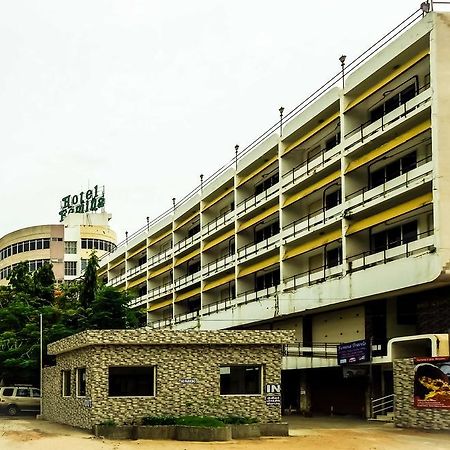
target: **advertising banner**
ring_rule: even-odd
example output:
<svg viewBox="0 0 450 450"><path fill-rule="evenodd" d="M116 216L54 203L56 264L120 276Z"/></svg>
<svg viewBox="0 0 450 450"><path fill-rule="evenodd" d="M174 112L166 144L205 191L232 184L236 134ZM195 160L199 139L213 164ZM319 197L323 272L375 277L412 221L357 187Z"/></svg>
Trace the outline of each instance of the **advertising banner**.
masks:
<svg viewBox="0 0 450 450"><path fill-rule="evenodd" d="M450 409L450 386L449 382L450 374L450 357L432 357L428 358L414 358L415 365L414 372L414 407L419 408Z"/></svg>
<svg viewBox="0 0 450 450"><path fill-rule="evenodd" d="M370 361L370 343L366 340L360 340L347 343L339 344L337 347L337 361L339 365L361 363Z"/></svg>

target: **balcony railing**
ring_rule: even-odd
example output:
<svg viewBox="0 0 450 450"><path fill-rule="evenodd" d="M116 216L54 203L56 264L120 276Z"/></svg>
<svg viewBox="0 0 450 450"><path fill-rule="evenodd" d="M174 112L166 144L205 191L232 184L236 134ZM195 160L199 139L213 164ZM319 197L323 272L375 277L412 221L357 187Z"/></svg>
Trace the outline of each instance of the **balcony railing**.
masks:
<svg viewBox="0 0 450 450"><path fill-rule="evenodd" d="M188 285L196 282L200 280L201 276L201 271L198 271L194 273L183 277L181 277L175 280L175 288L178 289Z"/></svg>
<svg viewBox="0 0 450 450"><path fill-rule="evenodd" d="M170 248L157 254L149 258L148 265L149 269L160 263L164 262L172 256L172 248Z"/></svg>
<svg viewBox="0 0 450 450"><path fill-rule="evenodd" d="M385 182L381 185L374 187L364 187L346 196L346 211L350 212L357 207L364 206L375 201L377 199L389 197L395 192L401 189L422 184L431 180L432 171L433 169L430 155L417 162L418 167L395 178Z"/></svg>
<svg viewBox="0 0 450 450"><path fill-rule="evenodd" d="M122 274L117 276L109 280L108 284L111 286L116 286L121 283L126 281L127 277L128 276L124 273Z"/></svg>
<svg viewBox="0 0 450 450"><path fill-rule="evenodd" d="M174 252L177 253L186 248L199 242L201 237L201 233L199 232L181 241L177 242L174 246Z"/></svg>
<svg viewBox="0 0 450 450"><path fill-rule="evenodd" d="M202 227L203 233L203 237L207 236L211 233L219 229L232 222L234 218L234 209L229 209L228 211L224 212L220 215L206 224Z"/></svg>
<svg viewBox="0 0 450 450"><path fill-rule="evenodd" d="M315 173L326 166L330 163L339 160L341 152L341 146L340 144L327 151L322 152L317 156L301 163L282 176L283 182L283 188L296 183L302 179L307 178L311 173Z"/></svg>
<svg viewBox="0 0 450 450"><path fill-rule="evenodd" d="M400 241L398 245L394 245L390 248L380 251L369 250L356 255L352 256L347 259L348 263L348 271L351 272L368 268L369 267L381 264L385 264L392 261L423 253L430 253L435 251L433 230L427 230L417 235L417 239L413 241L407 242Z"/></svg>
<svg viewBox="0 0 450 450"><path fill-rule="evenodd" d="M237 254L237 258L239 262L246 260L251 257L256 256L259 254L263 254L267 252L276 248L279 248L280 234L278 233L260 242L256 243L251 243L244 246L238 249Z"/></svg>
<svg viewBox="0 0 450 450"><path fill-rule="evenodd" d="M345 135L345 139L347 144L345 147L345 155L348 155L356 145L362 143L371 136L383 131L395 122L402 118L406 118L423 105L431 101L431 93L430 84L428 83L418 88L418 94L395 109L374 122L368 120L352 130Z"/></svg>
<svg viewBox="0 0 450 450"><path fill-rule="evenodd" d="M172 283L170 282L163 285L150 289L147 294L148 298L151 299L158 297L159 297L172 291L173 287Z"/></svg>
<svg viewBox="0 0 450 450"><path fill-rule="evenodd" d="M257 195L253 195L248 197L237 205L237 212L238 216L249 212L258 206L263 204L273 198L278 197L280 183L279 182L269 187L269 188Z"/></svg>
<svg viewBox="0 0 450 450"><path fill-rule="evenodd" d="M316 230L329 223L338 220L342 215L342 203L336 206L327 210L325 209L319 209L285 226L283 230L285 242L292 240L292 239L308 233L308 232Z"/></svg>
<svg viewBox="0 0 450 450"><path fill-rule="evenodd" d="M203 266L203 273L205 277L210 275L215 274L230 267L234 264L235 259L234 254L226 255L211 262Z"/></svg>
<svg viewBox="0 0 450 450"><path fill-rule="evenodd" d="M145 262L141 264L132 268L128 269L126 273L127 274L127 278L132 277L132 276L141 272L147 268L147 262Z"/></svg>
<svg viewBox="0 0 450 450"><path fill-rule="evenodd" d="M283 345L283 356L306 357L314 357L335 359L337 363L337 348L340 343L315 342L311 343L303 342L299 342L294 345Z"/></svg>
<svg viewBox="0 0 450 450"><path fill-rule="evenodd" d="M343 268L342 264L330 267L326 265L313 269L288 277L284 279L285 286L284 287L285 290L295 290L299 288L323 282L331 278L337 278L343 276Z"/></svg>

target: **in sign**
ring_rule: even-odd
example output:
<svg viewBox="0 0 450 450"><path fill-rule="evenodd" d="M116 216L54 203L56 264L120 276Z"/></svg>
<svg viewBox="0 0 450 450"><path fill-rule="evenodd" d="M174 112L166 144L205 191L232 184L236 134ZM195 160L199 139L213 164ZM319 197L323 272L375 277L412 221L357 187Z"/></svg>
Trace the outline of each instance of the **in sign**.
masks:
<svg viewBox="0 0 450 450"><path fill-rule="evenodd" d="M281 392L281 385L279 384L267 384L266 387L266 393L269 394L280 394Z"/></svg>

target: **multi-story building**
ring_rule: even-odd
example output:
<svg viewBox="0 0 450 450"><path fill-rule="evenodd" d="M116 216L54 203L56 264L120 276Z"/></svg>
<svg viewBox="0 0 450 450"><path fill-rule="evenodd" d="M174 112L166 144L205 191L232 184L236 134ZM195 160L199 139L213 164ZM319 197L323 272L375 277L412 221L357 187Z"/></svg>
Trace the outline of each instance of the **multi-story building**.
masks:
<svg viewBox="0 0 450 450"><path fill-rule="evenodd" d="M52 262L55 277L58 282L73 280L81 276L90 255L94 250L99 257L114 250L116 241L116 234L108 225L111 215L104 212L100 213L70 213L61 224L56 224L32 226L14 231L0 238L0 285L6 285L8 276L15 265L20 262L24 261L28 262L30 271L36 270L46 262Z"/></svg>
<svg viewBox="0 0 450 450"><path fill-rule="evenodd" d="M354 69L319 96L259 144L237 156L236 160L168 212L140 230L101 261L100 274L109 284L137 292L133 306L147 309L149 326L201 329L237 328L296 329L299 347L288 349L285 361L283 404L286 409L342 413L367 413L369 398L392 393L392 358L398 356L447 354L450 323L450 132L450 57L450 14L431 12L403 31L405 26L374 55L354 65ZM336 359L336 344L366 339L371 341L372 364L343 369Z"/></svg>

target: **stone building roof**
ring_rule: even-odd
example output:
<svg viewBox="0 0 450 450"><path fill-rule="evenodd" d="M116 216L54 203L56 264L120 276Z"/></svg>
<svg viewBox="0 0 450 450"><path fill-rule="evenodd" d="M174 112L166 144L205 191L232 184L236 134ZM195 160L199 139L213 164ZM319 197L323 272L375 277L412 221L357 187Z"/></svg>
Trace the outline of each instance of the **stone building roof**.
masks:
<svg viewBox="0 0 450 450"><path fill-rule="evenodd" d="M291 344L295 342L294 331L288 330L267 331L263 330L216 330L212 331L188 330L155 330L146 327L138 329L122 330L87 330L52 343L48 345L48 353L53 356L85 347L101 345L150 345L154 346L163 345L276 345Z"/></svg>

